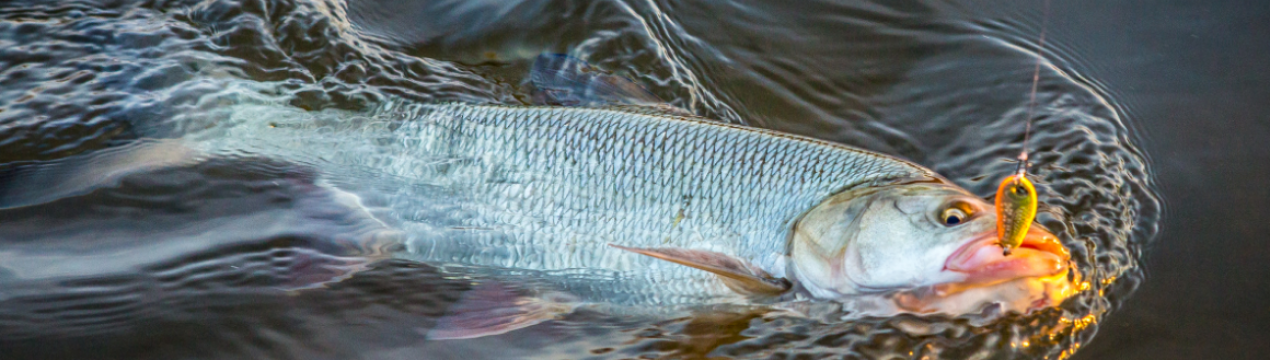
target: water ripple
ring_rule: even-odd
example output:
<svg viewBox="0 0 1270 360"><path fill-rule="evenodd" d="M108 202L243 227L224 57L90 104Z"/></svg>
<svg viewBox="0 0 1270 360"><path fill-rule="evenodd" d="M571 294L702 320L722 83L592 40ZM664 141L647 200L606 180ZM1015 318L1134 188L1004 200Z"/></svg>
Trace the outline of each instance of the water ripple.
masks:
<svg viewBox="0 0 1270 360"><path fill-rule="evenodd" d="M522 104L530 102L526 73L535 55L563 51L635 80L673 104L710 118L813 136L909 158L932 167L973 192L987 197L1020 148L1034 53L1031 43L1041 18L1036 9L987 7L971 2L805 2L794 4L754 1L676 3L661 1L385 1L193 0L189 1L13 2L0 6L0 285L0 345L20 356L159 358L387 358L448 357L695 358L713 356L756 358L1064 358L1090 340L1103 320L1142 282L1141 255L1157 231L1161 208L1146 155L1133 144L1140 136L1108 86L1085 75L1087 50L1058 40L1044 50L1032 155L1043 207L1039 219L1071 248L1086 289L1061 307L984 324L965 318L905 316L844 321L786 317L733 307L694 317L620 316L585 309L512 336L434 343L423 336L439 315L482 277L402 260L382 260L400 233L366 213L395 199L367 197L356 203L326 183L352 180L327 179L303 161L287 162L244 152L209 158L173 150L154 138L174 137L215 127L228 103L282 103L301 111L371 109L387 99ZM426 196L426 189L403 188L387 194Z"/></svg>

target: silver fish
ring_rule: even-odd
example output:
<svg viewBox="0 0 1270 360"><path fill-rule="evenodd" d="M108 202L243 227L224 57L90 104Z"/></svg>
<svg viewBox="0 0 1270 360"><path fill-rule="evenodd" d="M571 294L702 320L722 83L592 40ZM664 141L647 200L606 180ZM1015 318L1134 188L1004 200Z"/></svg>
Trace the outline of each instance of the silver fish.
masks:
<svg viewBox="0 0 1270 360"><path fill-rule="evenodd" d="M786 278L817 298L833 298L958 282L971 276L945 268L947 260L970 242L991 233L996 219L991 205L919 165L898 158L810 138L684 116L657 114L642 108L586 108L443 104L435 105L391 105L349 124L350 114L280 114L270 106L240 108L229 118L238 125L219 138L239 143L234 147L299 159L321 157L308 162L349 166L395 179L396 185L430 190L399 196L393 212L401 222L431 231L412 231L407 257L424 261L542 271L599 270L619 279L650 283L645 291L694 302L737 293L708 271L668 264L611 245L634 249L687 249L730 258L764 272L767 278ZM1066 268L1065 253L1052 235L1038 231L1029 244L1045 256L1018 258L1039 260L1045 271L1029 268L1028 276L1050 275Z"/></svg>
<svg viewBox="0 0 1270 360"><path fill-rule="evenodd" d="M631 105L575 107L391 103L366 115L334 111L308 112L276 105L231 106L211 130L189 134L191 146L211 153L250 152L312 164L329 173L332 187L349 191L383 209L372 212L407 233L405 258L446 266L473 267L549 278L572 299L628 304L767 303L809 298L841 301L862 312L972 312L987 303L1009 303L1007 310L1026 311L1042 295L1050 306L1070 294L1070 285L1038 285L1030 280L1062 278L1068 271L1068 252L1054 236L1037 225L1009 259L997 247L993 206L920 165L902 159L803 136L712 121L661 106ZM513 330L535 321L489 329L446 329L438 338L482 336ZM545 320L552 311L540 311L518 317ZM530 308L568 310L539 304Z"/></svg>

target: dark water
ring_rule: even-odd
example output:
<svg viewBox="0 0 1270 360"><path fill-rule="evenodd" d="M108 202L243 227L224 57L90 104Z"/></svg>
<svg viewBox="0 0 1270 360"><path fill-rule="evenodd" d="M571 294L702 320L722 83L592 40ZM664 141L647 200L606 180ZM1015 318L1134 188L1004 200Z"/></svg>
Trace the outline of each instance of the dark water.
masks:
<svg viewBox="0 0 1270 360"><path fill-rule="evenodd" d="M1270 210L1270 192L1265 185L1270 174L1270 102L1270 71L1264 66L1270 59L1270 49L1263 44L1270 35L1270 5L1255 1L1207 2L1171 1L1165 4L1083 2L1055 12L1055 28L1068 29L1072 42L1084 43L1087 71L1099 77L1123 111L1139 125L1138 138L1149 157L1167 209L1158 239L1145 254L1146 277L1142 286L1104 324L1097 337L1078 357L1089 359L1195 359L1200 358L1259 359L1270 350L1270 316L1266 299L1270 299L1270 253L1263 239L1270 227L1265 214Z"/></svg>
<svg viewBox="0 0 1270 360"><path fill-rule="evenodd" d="M1230 5L1054 3L1032 146L1045 209L1039 219L1069 246L1090 287L1059 307L978 326L964 319L907 316L836 323L734 312L689 318L622 317L583 312L505 336L429 343L422 334L472 285L427 265L400 260L365 261L389 250L365 240L392 233L322 189L320 169L254 155L203 157L164 163L127 173L93 173L94 165L129 162L129 150L158 148L154 139L180 137L207 127L215 110L242 99L269 98L304 110L364 110L394 96L411 100L517 104L530 102L525 76L536 54L566 52L642 83L658 96L697 114L725 121L808 135L913 159L986 197L1019 149L1035 53L1032 44L1042 22L1040 2L720 2L678 3L632 1L306 1L106 1L0 4L0 179L41 179L6 183L0 198L0 358L617 358L654 357L1069 358L1234 358L1267 351L1266 285L1263 211L1270 131L1264 106L1267 53L1264 48L1266 9ZM352 268L366 269L324 288L287 290Z"/></svg>

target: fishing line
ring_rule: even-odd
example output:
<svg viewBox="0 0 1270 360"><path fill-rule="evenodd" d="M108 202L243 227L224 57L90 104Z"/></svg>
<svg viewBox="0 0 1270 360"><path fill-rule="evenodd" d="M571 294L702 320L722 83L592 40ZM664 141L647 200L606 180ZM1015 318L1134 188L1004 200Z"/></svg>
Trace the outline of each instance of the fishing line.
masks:
<svg viewBox="0 0 1270 360"><path fill-rule="evenodd" d="M1023 145L1019 155L1016 173L1003 180L998 189L994 206L997 213L997 226L998 244L1003 248L1003 256L1009 256L1012 250L1022 245L1035 218L1039 202L1034 185L1026 178L1029 165L1028 150L1030 143L1030 134L1036 106L1036 97L1039 84L1039 74L1043 59L1042 52L1044 48L1045 32L1048 25L1049 0L1045 0L1042 25L1037 43L1036 58L1028 106Z"/></svg>
<svg viewBox="0 0 1270 360"><path fill-rule="evenodd" d="M1032 121L1033 120L1039 81L1039 72L1042 64L1043 56L1043 52L1050 9L1050 0L1044 0L1042 19L1042 25L1039 33L1036 50L1036 61L1033 74L1024 137L1023 146L1019 158L1020 163L1017 172L1019 176L1026 176L1028 165L1028 151ZM1086 239L1087 247L1092 250L1095 245L1090 240ZM1074 260L1068 258L1068 265L1070 269L1075 265ZM1094 267L1094 277L1097 277L1098 268ZM1073 276L1074 272L1068 272L1069 279ZM1093 253L1091 250L1090 255L1092 264Z"/></svg>
<svg viewBox="0 0 1270 360"><path fill-rule="evenodd" d="M1046 31L1048 23L1048 14L1050 10L1050 0L1045 0L1042 18L1042 23L1036 49L1036 59L1033 76L1027 113L1025 130L1023 143L1021 152L1018 158L1020 162L1017 171L1020 176L1026 174L1028 166L1028 151L1030 139L1030 135L1036 104L1036 97L1038 89L1039 79L1039 72L1042 65L1044 44L1046 36Z"/></svg>

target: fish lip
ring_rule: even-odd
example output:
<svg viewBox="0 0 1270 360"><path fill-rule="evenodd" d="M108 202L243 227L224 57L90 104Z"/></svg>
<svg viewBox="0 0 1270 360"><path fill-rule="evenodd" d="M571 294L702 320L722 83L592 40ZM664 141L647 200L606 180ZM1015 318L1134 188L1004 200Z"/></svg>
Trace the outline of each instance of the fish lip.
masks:
<svg viewBox="0 0 1270 360"><path fill-rule="evenodd" d="M964 284L990 284L1028 277L1052 276L1067 271L1070 258L1069 251L1058 240L1055 236L1038 226L1033 226L1029 230L1022 243L1010 256L1002 256L995 231L989 231L974 237L951 254L946 261L943 269L965 275Z"/></svg>

